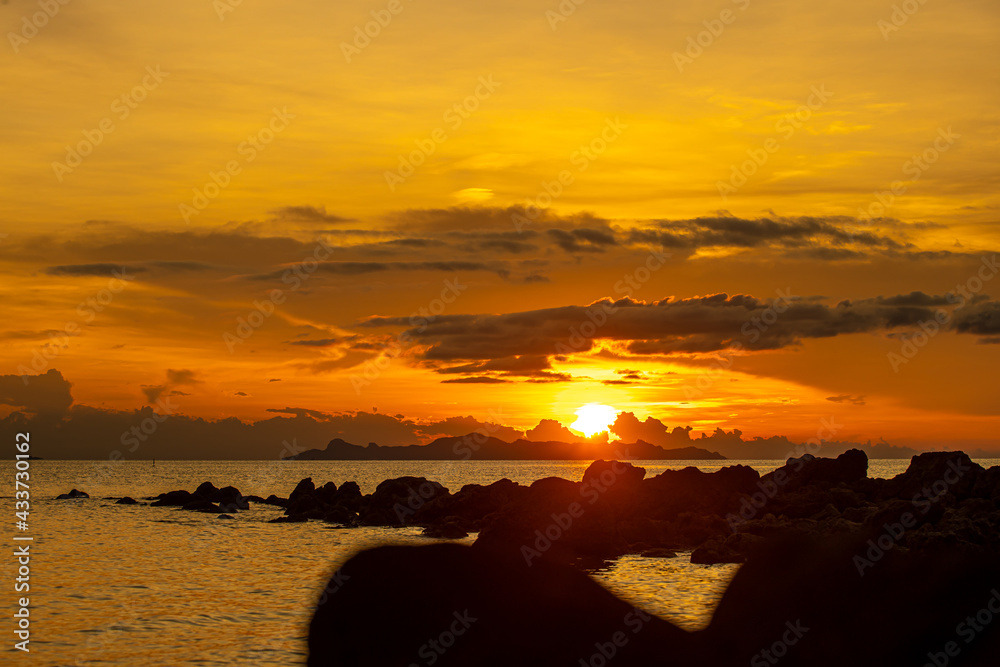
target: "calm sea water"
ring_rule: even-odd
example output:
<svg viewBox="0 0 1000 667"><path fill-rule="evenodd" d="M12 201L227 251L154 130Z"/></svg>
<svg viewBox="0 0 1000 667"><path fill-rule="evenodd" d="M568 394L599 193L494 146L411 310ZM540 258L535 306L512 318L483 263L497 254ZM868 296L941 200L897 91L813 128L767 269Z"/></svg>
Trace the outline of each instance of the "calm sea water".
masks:
<svg viewBox="0 0 1000 667"><path fill-rule="evenodd" d="M18 664L54 666L85 665L291 665L304 663L306 627L318 592L335 569L359 549L386 543L426 544L418 529L338 528L322 523L268 524L283 512L278 508L256 505L227 522L212 515L162 508L114 505L108 498L130 495L138 499L177 489L192 490L203 481L236 486L245 494L287 496L301 478L312 477L315 483L357 481L366 494L384 479L414 474L438 481L454 492L467 483L487 484L505 477L526 485L548 475L580 480L588 462L157 462L113 462L32 461L31 471L31 528L25 535L32 535L31 588L32 651L29 657L17 651ZM692 566L684 554L674 559L623 558L593 576L618 595L685 628L704 627L737 566ZM779 465L778 461L633 462L648 469L647 476L692 465L707 471L742 462L765 474ZM890 477L906 469L908 461L876 460L870 462L871 477ZM73 488L89 492L90 500L56 501L55 496ZM5 557L3 571L7 583L14 579L16 562ZM7 620L3 655L14 653ZM11 462L3 488L12 490L13 466ZM13 500L7 491L1 501L13 513ZM13 609L15 594L7 592L5 609ZM987 468L1000 461L980 460Z"/></svg>

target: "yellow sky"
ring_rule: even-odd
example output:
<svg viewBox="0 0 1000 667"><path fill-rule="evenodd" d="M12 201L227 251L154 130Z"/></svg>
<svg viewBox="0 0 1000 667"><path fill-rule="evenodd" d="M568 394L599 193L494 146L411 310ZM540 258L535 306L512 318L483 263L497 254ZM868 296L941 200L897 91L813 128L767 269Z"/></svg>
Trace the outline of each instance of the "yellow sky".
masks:
<svg viewBox="0 0 1000 667"><path fill-rule="evenodd" d="M6 45L1 57L0 268L6 322L0 328L0 369L60 370L77 404L129 411L148 402L142 387L167 387L188 415L260 419L269 408L299 407L327 411L371 409L426 419L501 409L519 429L551 417L568 423L582 403L599 402L678 424L810 437L819 418L837 413L851 437L908 442L997 440L995 312L988 280L956 320L902 367L887 360L938 304L869 301L917 292L938 297L973 277L1000 244L997 152L1000 7L988 1L926 2L904 22L889 2L585 2L563 17L555 0L347 2L70 2L32 31L36 2L13 0L0 7ZM825 309L807 330L784 319L770 346L743 352L696 401L682 392L728 341L747 339L738 326L727 336L714 324L695 331L691 314L659 326L685 349L639 353L626 342L662 337L624 332L568 356L525 345L503 358L453 351L470 342L432 327L358 392L357 379L408 326L362 326L370 316L405 318L434 302L454 279L468 286L442 312L447 316L528 313L622 297L614 286L658 248L672 255L632 296L648 303L722 293L754 295L764 310L780 288ZM231 352L224 339L275 288L287 298ZM322 238L338 267L318 270L293 289L281 276L313 255ZM863 302L868 324L820 329L844 299ZM137 270L98 312L92 305L120 266ZM546 209L520 235L511 214L533 205ZM548 365L523 372L504 367L540 355ZM631 384L607 384L625 368L647 373ZM170 383L168 369L194 371L189 384ZM0 410L23 408L18 398L0 393ZM50 335L72 323L80 330L54 344ZM664 228L684 241L663 247ZM689 222L720 216L720 226ZM52 358L31 365L39 350Z"/></svg>

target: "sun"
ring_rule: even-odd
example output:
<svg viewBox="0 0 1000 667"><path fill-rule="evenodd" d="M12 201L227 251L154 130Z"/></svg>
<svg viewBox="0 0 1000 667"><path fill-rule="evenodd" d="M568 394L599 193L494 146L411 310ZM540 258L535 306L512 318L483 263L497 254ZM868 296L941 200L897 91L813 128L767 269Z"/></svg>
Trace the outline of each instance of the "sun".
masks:
<svg viewBox="0 0 1000 667"><path fill-rule="evenodd" d="M604 431L608 431L611 424L617 420L617 410L611 406L597 403L589 403L576 409L577 420L569 427L583 433L589 438Z"/></svg>

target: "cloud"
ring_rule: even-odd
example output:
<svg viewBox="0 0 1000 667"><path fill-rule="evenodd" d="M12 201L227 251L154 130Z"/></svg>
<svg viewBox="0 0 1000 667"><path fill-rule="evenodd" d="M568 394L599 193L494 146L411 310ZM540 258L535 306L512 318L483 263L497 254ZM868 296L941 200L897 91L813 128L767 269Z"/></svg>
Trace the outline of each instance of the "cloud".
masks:
<svg viewBox="0 0 1000 667"><path fill-rule="evenodd" d="M147 402L151 404L157 401L167 388L167 385L141 385L141 390L146 398Z"/></svg>
<svg viewBox="0 0 1000 667"><path fill-rule="evenodd" d="M308 340L290 341L286 341L286 344L311 347L328 347L341 343L343 339L331 338L325 339Z"/></svg>
<svg viewBox="0 0 1000 667"><path fill-rule="evenodd" d="M825 398L828 401L840 403L850 403L856 405L866 405L865 396L860 395L856 396L848 395L839 395Z"/></svg>
<svg viewBox="0 0 1000 667"><path fill-rule="evenodd" d="M934 306L947 303L947 298L915 292L905 295L843 301L833 306L821 303L819 297L764 300L748 295L717 294L680 299L669 298L649 303L626 298L615 301L604 299L588 306L568 306L502 314L444 315L405 333L423 348L423 358L447 364L462 361L472 363L439 367L439 373L477 373L491 371L537 375L547 369L549 356L591 352L599 340L618 342L632 355L689 355L719 351L737 343L748 351L781 349L801 343L805 339L914 327L934 317ZM409 326L408 317L373 317L358 324L362 327Z"/></svg>
<svg viewBox="0 0 1000 667"><path fill-rule="evenodd" d="M352 219L338 216L327 213L325 207L306 206L287 206L274 209L268 212L281 220L320 224L333 224L352 221Z"/></svg>
<svg viewBox="0 0 1000 667"><path fill-rule="evenodd" d="M1000 333L1000 302L981 300L981 301L955 309L953 325L957 332L986 336L993 336Z"/></svg>
<svg viewBox="0 0 1000 667"><path fill-rule="evenodd" d="M167 369L167 376L169 384L180 385L191 385L198 384L201 382L195 378L195 371L184 369L175 370L173 369Z"/></svg>
<svg viewBox="0 0 1000 667"><path fill-rule="evenodd" d="M527 440L538 442L556 441L565 442L585 442L587 439L575 433L555 420L549 419L542 419L537 426L529 430L525 434Z"/></svg>
<svg viewBox="0 0 1000 667"><path fill-rule="evenodd" d="M96 276L107 277L113 277L147 271L143 266L131 266L109 263L91 263L89 264L77 264L52 266L45 269L45 273L52 276L71 277L92 277Z"/></svg>
<svg viewBox="0 0 1000 667"><path fill-rule="evenodd" d="M46 373L32 376L10 375L0 375L0 404L22 409L25 413L53 418L58 418L65 414L74 401L70 391L72 385L64 379L61 373L54 369L49 369Z"/></svg>

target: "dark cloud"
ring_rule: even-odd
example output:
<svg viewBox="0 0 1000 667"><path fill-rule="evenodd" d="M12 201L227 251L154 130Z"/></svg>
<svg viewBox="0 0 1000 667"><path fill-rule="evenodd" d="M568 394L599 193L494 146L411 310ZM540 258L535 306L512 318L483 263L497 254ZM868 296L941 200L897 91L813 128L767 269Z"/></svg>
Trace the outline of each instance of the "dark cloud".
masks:
<svg viewBox="0 0 1000 667"><path fill-rule="evenodd" d="M168 386L164 385L141 385L140 388L146 399L147 403L151 404L155 403L166 390Z"/></svg>
<svg viewBox="0 0 1000 667"><path fill-rule="evenodd" d="M114 277L120 275L129 275L133 273L146 272L146 268L139 266L131 266L109 263L90 263L52 266L45 269L45 273L52 276L73 277Z"/></svg>
<svg viewBox="0 0 1000 667"><path fill-rule="evenodd" d="M0 404L21 409L27 413L52 418L60 418L74 402L70 390L72 385L64 379L60 372L51 368L46 373L38 375L0 375Z"/></svg>
<svg viewBox="0 0 1000 667"><path fill-rule="evenodd" d="M599 301L589 306L570 306L504 314L440 316L420 328L406 331L414 341L425 347L424 359L443 362L474 362L440 371L465 373L512 370L504 364L530 362L536 369L544 369L543 357L592 351L597 339L623 342L631 354L648 355L693 354L722 350L737 342L748 350L781 349L808 339L912 327L935 316L933 304L944 303L946 298L916 293L843 302L831 307L814 299L763 300L752 296L719 294L681 299L666 299L650 303L628 299ZM377 317L364 321L359 326L409 326L408 317Z"/></svg>
<svg viewBox="0 0 1000 667"><path fill-rule="evenodd" d="M612 230L606 230L583 228L577 228L568 231L560 229L549 229L547 233L553 239L559 247L568 252L603 252L609 247L618 245Z"/></svg>
<svg viewBox="0 0 1000 667"><path fill-rule="evenodd" d="M329 347L342 342L341 339L333 338L329 338L325 339L291 341L286 341L286 344L311 347Z"/></svg>
<svg viewBox="0 0 1000 667"><path fill-rule="evenodd" d="M287 206L269 211L278 219L299 222L322 224L333 224L352 221L351 219L338 216L327 213L325 207L301 206Z"/></svg>
<svg viewBox="0 0 1000 667"><path fill-rule="evenodd" d="M565 442L585 442L587 439L575 433L555 420L549 419L542 419L536 427L527 431L525 435L527 440L538 442L556 441Z"/></svg>
<svg viewBox="0 0 1000 667"><path fill-rule="evenodd" d="M167 373L168 383L176 385L191 385L198 384L201 382L195 378L196 372L188 369L167 369Z"/></svg>
<svg viewBox="0 0 1000 667"><path fill-rule="evenodd" d="M471 376L469 377L454 378L442 381L442 384L492 384L507 383L512 381L503 378L488 376Z"/></svg>
<svg viewBox="0 0 1000 667"><path fill-rule="evenodd" d="M954 310L953 326L958 333L967 333L986 336L993 336L1000 333L1000 302L983 300Z"/></svg>
<svg viewBox="0 0 1000 667"><path fill-rule="evenodd" d="M848 395L838 395L825 398L828 401L839 403L850 403L856 405L866 405L865 396L860 395L856 396Z"/></svg>

